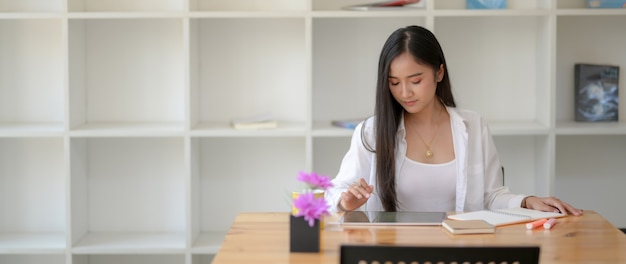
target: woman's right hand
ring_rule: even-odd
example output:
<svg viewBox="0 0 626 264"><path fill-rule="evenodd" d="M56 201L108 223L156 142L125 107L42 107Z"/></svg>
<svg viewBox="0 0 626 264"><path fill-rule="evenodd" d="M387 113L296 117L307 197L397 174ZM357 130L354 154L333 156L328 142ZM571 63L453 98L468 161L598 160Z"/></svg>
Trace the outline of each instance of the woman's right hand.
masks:
<svg viewBox="0 0 626 264"><path fill-rule="evenodd" d="M359 181L349 186L347 191L341 193L341 199L339 203L340 208L345 211L351 211L363 205L367 201L374 190L374 186L369 184L362 178L360 178Z"/></svg>

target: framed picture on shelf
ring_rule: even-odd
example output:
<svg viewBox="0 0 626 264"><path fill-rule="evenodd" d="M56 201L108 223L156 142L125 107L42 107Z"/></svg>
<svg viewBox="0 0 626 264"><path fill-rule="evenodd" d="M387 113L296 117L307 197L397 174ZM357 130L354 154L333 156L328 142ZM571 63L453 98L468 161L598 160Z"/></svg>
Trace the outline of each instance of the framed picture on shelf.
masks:
<svg viewBox="0 0 626 264"><path fill-rule="evenodd" d="M586 64L580 63L575 65L575 120L583 122L610 121L618 121L618 108L619 104L618 91L619 67L612 65L608 65Z"/></svg>

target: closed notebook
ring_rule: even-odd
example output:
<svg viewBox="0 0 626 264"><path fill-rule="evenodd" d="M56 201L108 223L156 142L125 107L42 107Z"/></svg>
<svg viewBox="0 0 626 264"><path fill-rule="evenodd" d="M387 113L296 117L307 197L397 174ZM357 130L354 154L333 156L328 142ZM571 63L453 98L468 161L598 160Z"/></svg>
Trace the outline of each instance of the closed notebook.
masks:
<svg viewBox="0 0 626 264"><path fill-rule="evenodd" d="M442 226L452 234L478 234L495 233L495 226L490 224L483 220L464 220L466 221L456 220L447 219L442 222Z"/></svg>
<svg viewBox="0 0 626 264"><path fill-rule="evenodd" d="M523 208L507 208L509 209L491 210L483 210L464 213L456 214L448 216L449 219L458 220L483 220L495 226L505 225L518 223L522 223L545 218L556 218L566 216L566 214L547 212Z"/></svg>

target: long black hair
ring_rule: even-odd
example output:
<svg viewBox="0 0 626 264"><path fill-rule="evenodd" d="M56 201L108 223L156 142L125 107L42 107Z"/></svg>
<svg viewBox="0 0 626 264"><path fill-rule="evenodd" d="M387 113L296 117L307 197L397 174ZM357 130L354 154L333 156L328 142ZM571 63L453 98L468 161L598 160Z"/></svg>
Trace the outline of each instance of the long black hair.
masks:
<svg viewBox="0 0 626 264"><path fill-rule="evenodd" d="M395 100L389 88L389 77L390 65L393 59L406 52L412 55L416 62L432 67L436 74L443 64L444 74L443 79L437 83L436 96L445 106L456 107L451 90L451 84L443 51L438 41L432 32L420 26L408 26L396 30L387 39L382 49L379 59L375 109L375 119L376 149L371 148L367 142L363 142L367 149L376 153L376 163L377 187L383 207L385 211L397 211L397 200L395 174L395 150L397 145L396 138L398 127L404 111L403 107Z"/></svg>

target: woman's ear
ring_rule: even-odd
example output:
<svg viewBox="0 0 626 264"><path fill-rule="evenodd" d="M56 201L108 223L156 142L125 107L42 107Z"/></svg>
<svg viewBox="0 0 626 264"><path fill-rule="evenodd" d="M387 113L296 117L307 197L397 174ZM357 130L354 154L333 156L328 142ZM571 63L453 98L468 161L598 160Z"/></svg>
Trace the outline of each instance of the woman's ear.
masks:
<svg viewBox="0 0 626 264"><path fill-rule="evenodd" d="M440 64L439 70L437 72L437 82L441 82L443 79L445 71L444 68L444 64Z"/></svg>

